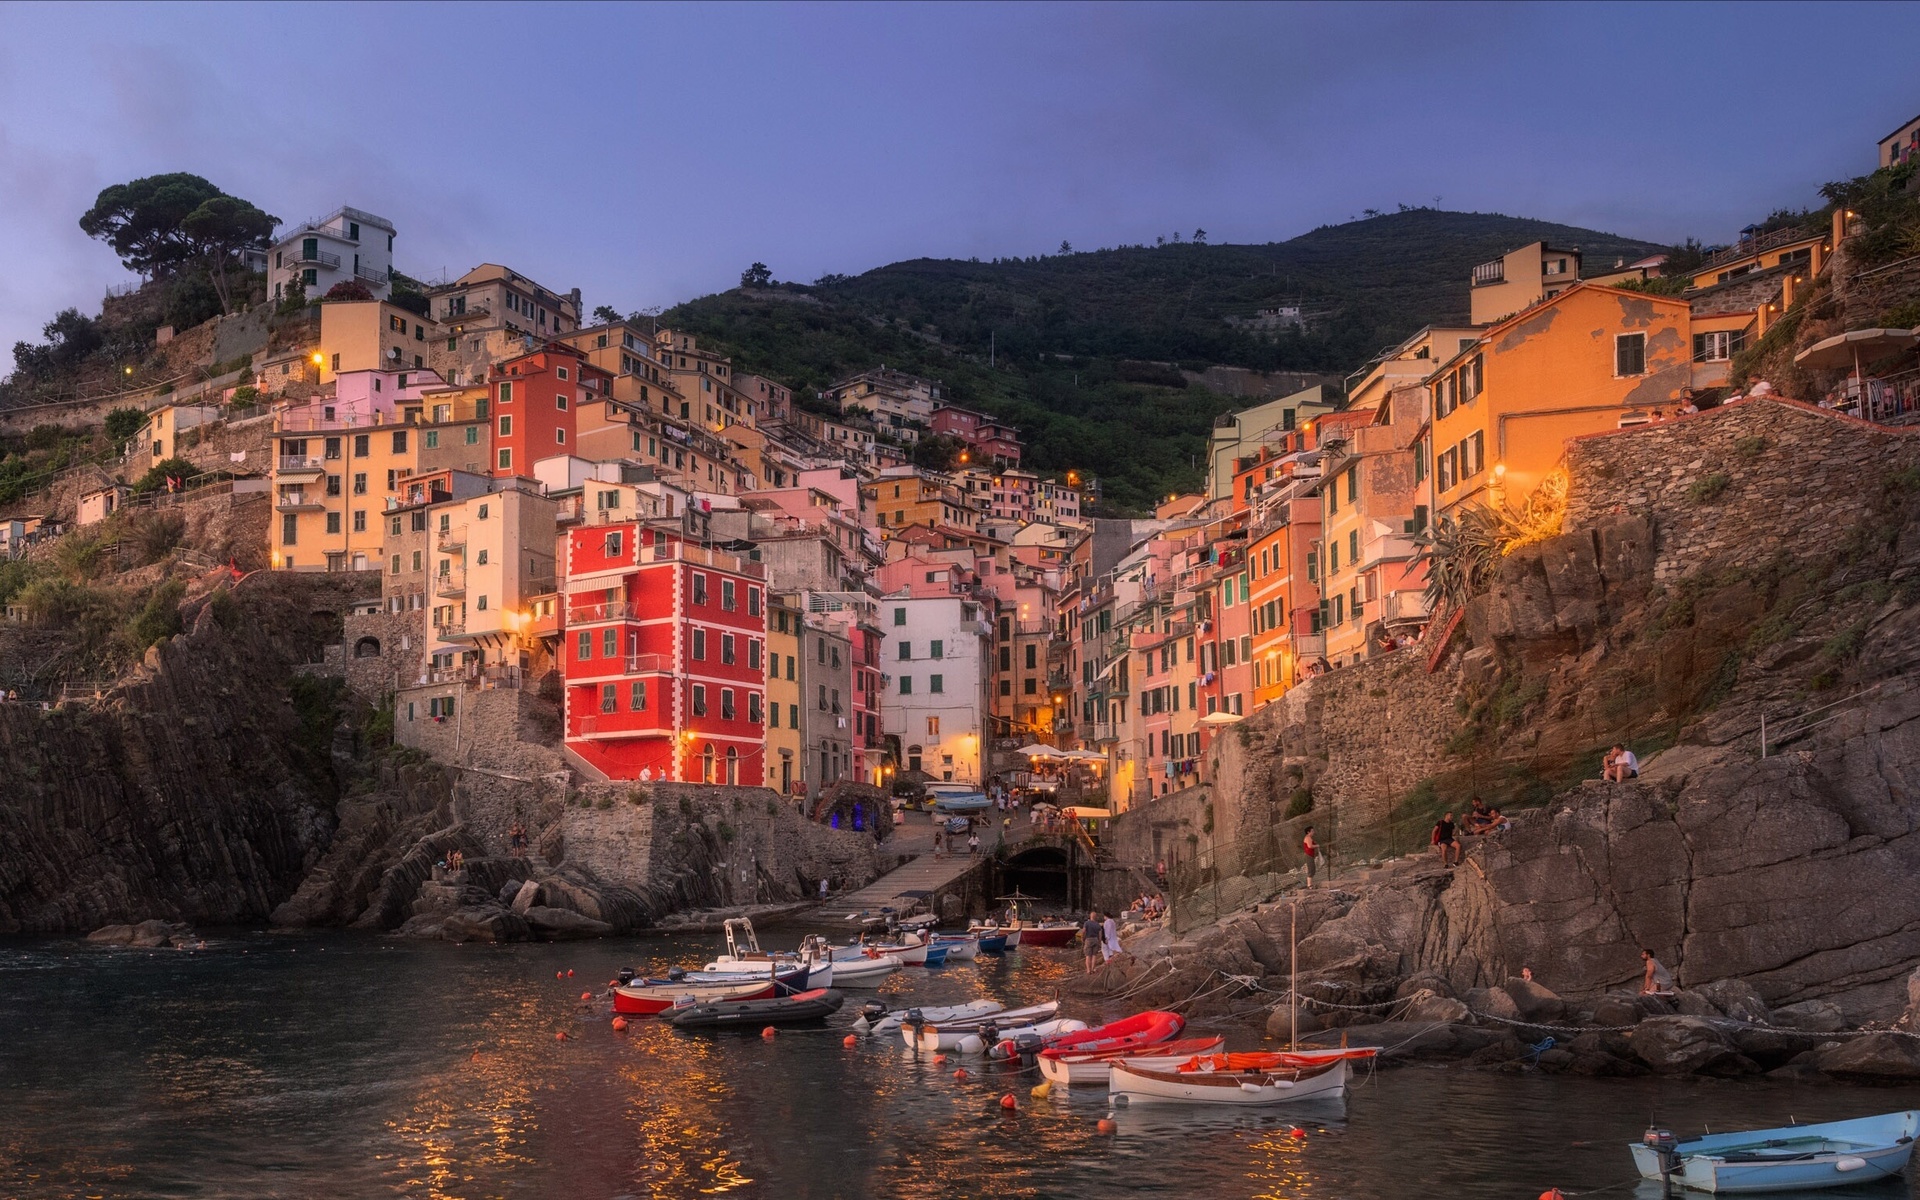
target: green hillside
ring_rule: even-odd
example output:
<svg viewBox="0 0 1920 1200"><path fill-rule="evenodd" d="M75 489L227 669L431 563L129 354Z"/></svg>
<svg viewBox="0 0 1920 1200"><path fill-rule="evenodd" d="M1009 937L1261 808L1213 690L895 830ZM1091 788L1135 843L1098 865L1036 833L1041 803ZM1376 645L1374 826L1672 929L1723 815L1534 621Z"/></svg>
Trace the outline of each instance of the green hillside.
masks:
<svg viewBox="0 0 1920 1200"><path fill-rule="evenodd" d="M1470 267L1537 238L1580 247L1593 270L1658 248L1600 232L1520 218L1418 209L1320 229L1283 243L1260 245L1169 244L986 262L924 259L897 263L856 276L732 291L687 302L660 319L710 340L734 355L741 369L783 380L809 396L846 374L881 364L942 379L952 401L997 413L1019 426L1030 448L1029 464L1042 471L1089 470L1101 479L1108 510L1141 511L1157 497L1199 486L1207 432L1215 416L1241 404L1195 386L1170 388L1171 374L1142 368L1141 361L1343 375L1424 324L1465 319ZM1283 303L1299 303L1312 318L1308 329L1265 339L1236 329L1224 320Z"/></svg>

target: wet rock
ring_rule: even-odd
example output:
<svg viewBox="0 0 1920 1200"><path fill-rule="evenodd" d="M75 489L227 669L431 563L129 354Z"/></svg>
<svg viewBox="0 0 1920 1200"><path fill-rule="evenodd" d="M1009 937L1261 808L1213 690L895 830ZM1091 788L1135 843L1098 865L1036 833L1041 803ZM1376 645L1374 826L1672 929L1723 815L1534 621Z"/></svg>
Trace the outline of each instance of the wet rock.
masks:
<svg viewBox="0 0 1920 1200"><path fill-rule="evenodd" d="M1456 999L1440 995L1431 990L1422 989L1403 999L1398 1009L1400 1019L1407 1022L1428 1023L1468 1023L1473 1016L1466 1004Z"/></svg>
<svg viewBox="0 0 1920 1200"><path fill-rule="evenodd" d="M1271 1011L1266 1022L1267 1036L1285 1039L1296 1028L1288 1008L1283 1005ZM1319 1032L1325 1028L1324 1022L1303 1007L1297 1014L1297 1030L1302 1035Z"/></svg>
<svg viewBox="0 0 1920 1200"><path fill-rule="evenodd" d="M526 940L530 932L527 922L499 905L486 908L463 909L445 918L440 927L440 936L449 941L509 942Z"/></svg>
<svg viewBox="0 0 1920 1200"><path fill-rule="evenodd" d="M1666 998L1649 994L1640 994L1635 996L1633 1001L1644 1017L1675 1015L1678 1009Z"/></svg>
<svg viewBox="0 0 1920 1200"><path fill-rule="evenodd" d="M1832 1078L1810 1063L1789 1063L1766 1072L1766 1079L1788 1083L1817 1085L1830 1084L1834 1082Z"/></svg>
<svg viewBox="0 0 1920 1200"><path fill-rule="evenodd" d="M523 916L527 915L529 909L541 901L542 884L530 879L516 884L507 884L503 891L510 889L513 894L508 900L510 911Z"/></svg>
<svg viewBox="0 0 1920 1200"><path fill-rule="evenodd" d="M1771 1013L1774 1024L1784 1027L1809 1032L1836 1032L1845 1028L1846 1022L1842 1010L1834 1003L1824 1000L1809 1000L1782 1006Z"/></svg>
<svg viewBox="0 0 1920 1200"><path fill-rule="evenodd" d="M568 910L532 905L520 914L536 935L552 939L563 940L605 936L614 932L613 926Z"/></svg>
<svg viewBox="0 0 1920 1200"><path fill-rule="evenodd" d="M1784 1065L1809 1047L1811 1041L1804 1033L1770 1028L1737 1028L1728 1032L1729 1041L1744 1055L1754 1060L1764 1070Z"/></svg>
<svg viewBox="0 0 1920 1200"><path fill-rule="evenodd" d="M1519 1007L1510 995L1503 989L1490 989L1485 992L1481 1003L1474 1006L1476 1013L1500 1020L1512 1021L1522 1019Z"/></svg>
<svg viewBox="0 0 1920 1200"><path fill-rule="evenodd" d="M1702 986L1696 991L1728 1018L1759 1024L1771 1023L1772 1015L1763 998L1750 983L1739 979L1723 979Z"/></svg>
<svg viewBox="0 0 1920 1200"><path fill-rule="evenodd" d="M1907 1007L1904 1017L1904 1022L1909 1030L1920 1030L1920 968L1916 968L1907 980Z"/></svg>
<svg viewBox="0 0 1920 1200"><path fill-rule="evenodd" d="M1637 1025L1644 1014L1631 997L1609 994L1596 1003L1591 1018L1593 1024L1605 1027L1620 1027Z"/></svg>
<svg viewBox="0 0 1920 1200"><path fill-rule="evenodd" d="M1536 982L1516 978L1508 980L1504 986L1504 990L1514 1004L1521 1019L1534 1022L1553 1023L1562 1020L1566 1013L1565 1003L1551 990Z"/></svg>
<svg viewBox="0 0 1920 1200"><path fill-rule="evenodd" d="M134 927L129 924L114 924L105 926L92 932L86 940L92 943L125 945L131 943L134 937Z"/></svg>
<svg viewBox="0 0 1920 1200"><path fill-rule="evenodd" d="M1701 1018L1716 1018L1722 1015L1718 1007L1698 991L1690 989L1683 989L1675 993L1673 1000L1673 1008L1679 1015Z"/></svg>
<svg viewBox="0 0 1920 1200"><path fill-rule="evenodd" d="M1433 972L1419 972L1407 978L1399 984L1394 993L1396 999L1409 997L1420 991L1427 991L1446 998L1457 998L1457 993L1445 977Z"/></svg>
<svg viewBox="0 0 1920 1200"><path fill-rule="evenodd" d="M1814 1061L1815 1065L1830 1076L1851 1082L1893 1084L1920 1081L1920 1041L1898 1033L1876 1032L1843 1040L1836 1046L1820 1050Z"/></svg>
<svg viewBox="0 0 1920 1200"><path fill-rule="evenodd" d="M1557 1074L1568 1072L1576 1060L1575 1054L1570 1050L1556 1046L1540 1053L1537 1057L1536 1065L1544 1072Z"/></svg>
<svg viewBox="0 0 1920 1200"><path fill-rule="evenodd" d="M1685 1015L1651 1018L1638 1025L1627 1037L1632 1050L1641 1061L1658 1073L1675 1075L1708 1072L1741 1056L1716 1027L1701 1019Z"/></svg>

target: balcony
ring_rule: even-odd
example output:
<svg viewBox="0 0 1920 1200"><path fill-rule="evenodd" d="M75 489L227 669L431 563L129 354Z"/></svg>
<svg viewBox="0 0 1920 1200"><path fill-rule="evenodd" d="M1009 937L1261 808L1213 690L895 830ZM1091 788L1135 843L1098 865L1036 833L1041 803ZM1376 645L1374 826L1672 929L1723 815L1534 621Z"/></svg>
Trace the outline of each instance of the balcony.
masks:
<svg viewBox="0 0 1920 1200"><path fill-rule="evenodd" d="M311 253L295 248L289 248L284 253L284 261L290 266L317 265L333 269L339 268L342 262L340 255L317 249Z"/></svg>
<svg viewBox="0 0 1920 1200"><path fill-rule="evenodd" d="M609 621L636 619L636 606L629 602L615 602L575 606L567 610L567 619L569 624L584 624Z"/></svg>
<svg viewBox="0 0 1920 1200"><path fill-rule="evenodd" d="M667 561L676 559L741 574L756 579L765 579L765 569L763 564L740 558L727 552L713 551L683 542L673 543L662 541L651 547L649 557L651 561Z"/></svg>
<svg viewBox="0 0 1920 1200"><path fill-rule="evenodd" d="M491 316L491 304L483 301L470 301L463 307L456 308L453 304L447 304L438 318L442 323L455 324L487 318Z"/></svg>
<svg viewBox="0 0 1920 1200"><path fill-rule="evenodd" d="M281 455L277 461L277 472L281 474L320 474L325 470L324 459L318 456L295 456Z"/></svg>
<svg viewBox="0 0 1920 1200"><path fill-rule="evenodd" d="M583 716L578 720L578 737L618 738L671 737L671 731L651 723L639 724L635 721L650 721L656 718L652 712L632 713L615 712Z"/></svg>
<svg viewBox="0 0 1920 1200"><path fill-rule="evenodd" d="M301 489L293 489L283 488L276 497L276 510L283 512L323 512L325 508L321 494L307 492Z"/></svg>
<svg viewBox="0 0 1920 1200"><path fill-rule="evenodd" d="M455 553L464 552L467 540L467 528L463 525L439 531L436 536L436 548L442 552Z"/></svg>
<svg viewBox="0 0 1920 1200"><path fill-rule="evenodd" d="M448 597L463 596L466 592L466 571L462 570L450 570L435 576L434 592L438 595Z"/></svg>
<svg viewBox="0 0 1920 1200"><path fill-rule="evenodd" d="M1388 627L1423 624L1428 618L1429 612L1425 591L1404 590L1387 593L1381 608L1381 618Z"/></svg>
<svg viewBox="0 0 1920 1200"><path fill-rule="evenodd" d="M1411 560L1418 552L1411 535L1386 534L1364 542L1360 570L1368 570L1386 562L1402 562Z"/></svg>
<svg viewBox="0 0 1920 1200"><path fill-rule="evenodd" d="M1504 269L1504 259L1479 265L1473 268L1471 278L1471 285L1475 287L1488 286L1505 282Z"/></svg>

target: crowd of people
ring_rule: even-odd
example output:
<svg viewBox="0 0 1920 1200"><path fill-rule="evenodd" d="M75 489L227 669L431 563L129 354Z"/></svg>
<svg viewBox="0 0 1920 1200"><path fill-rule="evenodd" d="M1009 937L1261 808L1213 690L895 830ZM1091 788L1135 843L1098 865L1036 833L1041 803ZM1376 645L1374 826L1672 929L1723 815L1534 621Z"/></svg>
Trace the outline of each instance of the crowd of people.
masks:
<svg viewBox="0 0 1920 1200"><path fill-rule="evenodd" d="M1474 796L1464 821L1456 821L1454 812L1449 810L1435 823L1430 836L1430 846L1439 853L1443 866L1451 869L1463 862L1466 848L1465 839L1469 837L1485 837L1511 829L1511 820L1496 807L1488 805L1480 796Z"/></svg>

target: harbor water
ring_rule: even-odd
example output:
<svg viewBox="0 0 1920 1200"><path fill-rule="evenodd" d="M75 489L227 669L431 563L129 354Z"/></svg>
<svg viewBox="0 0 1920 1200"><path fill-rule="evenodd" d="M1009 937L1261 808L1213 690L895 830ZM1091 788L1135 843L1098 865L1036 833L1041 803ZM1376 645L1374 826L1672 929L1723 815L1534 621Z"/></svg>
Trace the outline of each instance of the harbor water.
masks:
<svg viewBox="0 0 1920 1200"><path fill-rule="evenodd" d="M825 1030L683 1035L645 1018L616 1034L600 994L622 965L653 973L711 958L719 938L615 939L562 945L458 946L360 934L230 933L193 952L95 947L72 939L0 942L0 1197L669 1197L729 1194L788 1198L1193 1196L1236 1198L1536 1197L1548 1188L1615 1196L1659 1194L1635 1183L1625 1146L1654 1118L1681 1134L1831 1120L1920 1105L1920 1091L1774 1085L1763 1081L1590 1080L1418 1066L1359 1076L1345 1103L1225 1113L1167 1109L1119 1111L1108 1134L1105 1091L1034 1099L1035 1071L908 1053L898 1036L841 1044L866 992L855 992ZM878 995L896 1007L994 997L1011 1003L1045 998L1080 967L1078 950L1024 951L999 959L898 973ZM1828 1196L1911 1198L1904 1179ZM1063 1012L1091 1021L1118 1015L1068 999ZM799 929L761 930L764 943L795 944ZM1259 1046L1258 1036L1237 1029L1233 1049Z"/></svg>

